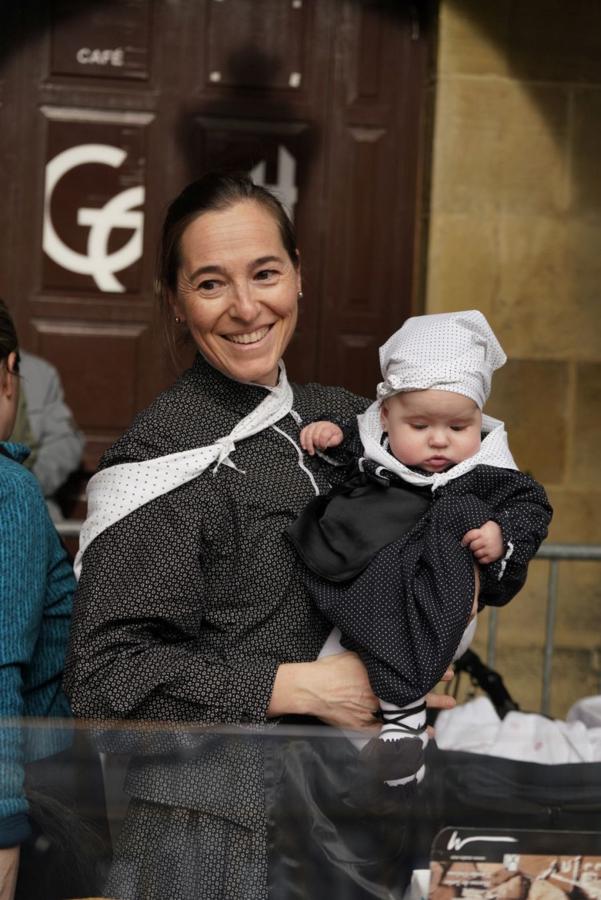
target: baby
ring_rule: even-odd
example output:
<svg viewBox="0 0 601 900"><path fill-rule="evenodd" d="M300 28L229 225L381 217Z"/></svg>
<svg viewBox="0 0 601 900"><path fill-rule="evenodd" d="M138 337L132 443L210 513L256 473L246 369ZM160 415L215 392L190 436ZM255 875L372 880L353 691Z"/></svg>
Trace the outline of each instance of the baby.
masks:
<svg viewBox="0 0 601 900"><path fill-rule="evenodd" d="M378 386L378 400L350 427L323 420L308 424L301 432L301 445L310 455L341 446L358 461L356 471L340 486L311 503L287 532L307 566L307 586L319 608L336 627L321 654L341 651L341 643L361 654L380 704L384 724L377 741L364 742L363 751L391 787L423 779L426 734L424 695L434 686L453 658L466 650L475 626L476 592L479 606L506 604L524 584L528 564L547 533L552 512L542 487L518 470L509 450L503 423L482 414L493 374L507 359L483 315L478 310L411 318L380 349L383 382Z"/></svg>

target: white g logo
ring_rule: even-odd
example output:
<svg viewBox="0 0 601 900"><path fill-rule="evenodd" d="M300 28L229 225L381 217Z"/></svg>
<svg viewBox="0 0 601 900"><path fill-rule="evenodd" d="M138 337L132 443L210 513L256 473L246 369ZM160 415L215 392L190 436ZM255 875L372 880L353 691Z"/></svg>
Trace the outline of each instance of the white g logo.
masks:
<svg viewBox="0 0 601 900"><path fill-rule="evenodd" d="M90 227L86 255L76 252L65 244L56 233L50 215L51 198L55 187L65 173L78 166L87 163L102 163L118 169L127 155L124 150L111 145L100 144L82 144L63 151L46 165L46 175L43 238L43 249L54 262L71 272L92 276L99 289L108 292L123 292L125 288L114 275L136 262L142 254L143 212L133 209L144 202L144 187L140 186L127 189L115 196L100 208L79 208L77 216L77 224ZM125 245L117 251L108 254L108 241L111 230L118 227L132 229L133 233Z"/></svg>

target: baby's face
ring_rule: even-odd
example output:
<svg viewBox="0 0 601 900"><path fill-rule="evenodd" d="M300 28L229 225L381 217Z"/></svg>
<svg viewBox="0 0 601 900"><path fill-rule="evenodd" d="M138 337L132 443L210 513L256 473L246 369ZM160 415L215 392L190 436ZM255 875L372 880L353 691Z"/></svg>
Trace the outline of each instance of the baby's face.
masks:
<svg viewBox="0 0 601 900"><path fill-rule="evenodd" d="M390 450L397 459L408 466L416 466L430 473L441 472L475 454L480 449L482 419L481 412L474 401L463 395L439 390L430 389L395 394L382 404L381 415L383 429L388 432Z"/></svg>

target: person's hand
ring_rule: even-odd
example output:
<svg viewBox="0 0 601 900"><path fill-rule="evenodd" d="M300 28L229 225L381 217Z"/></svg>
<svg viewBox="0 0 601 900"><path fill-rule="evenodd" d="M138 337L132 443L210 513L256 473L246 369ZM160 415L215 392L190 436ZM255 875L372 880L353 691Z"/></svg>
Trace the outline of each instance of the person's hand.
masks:
<svg viewBox="0 0 601 900"><path fill-rule="evenodd" d="M451 709L456 706L456 700L451 696L447 694L430 692L426 696L426 706L431 709L436 709L440 710ZM452 668L448 668L442 678L440 684L449 683L454 677L454 672Z"/></svg>
<svg viewBox="0 0 601 900"><path fill-rule="evenodd" d="M504 555L504 546L502 532L500 526L495 522L489 519L484 525L479 528L468 531L464 536L462 540L462 545L468 547L478 562L482 564L489 564L498 560Z"/></svg>
<svg viewBox="0 0 601 900"><path fill-rule="evenodd" d="M309 455L313 456L316 450L325 450L330 447L335 447L340 445L343 440L343 433L340 427L329 421L316 421L306 426L301 430L300 437L301 446Z"/></svg>
<svg viewBox="0 0 601 900"><path fill-rule="evenodd" d="M377 718L380 703L371 688L365 667L355 652L346 651L307 663L282 664L278 669L267 716L290 714L312 715L333 726L343 729L377 732L379 726Z"/></svg>
<svg viewBox="0 0 601 900"><path fill-rule="evenodd" d="M426 705L429 709L446 710L453 709L456 705L456 701L454 697L448 694L431 692L426 695ZM449 667L443 676L441 683L449 682L454 678L454 670ZM426 729L431 738L434 734L434 729L430 726Z"/></svg>
<svg viewBox="0 0 601 900"><path fill-rule="evenodd" d="M13 900L15 893L19 863L20 846L10 848L0 849L0 900Z"/></svg>

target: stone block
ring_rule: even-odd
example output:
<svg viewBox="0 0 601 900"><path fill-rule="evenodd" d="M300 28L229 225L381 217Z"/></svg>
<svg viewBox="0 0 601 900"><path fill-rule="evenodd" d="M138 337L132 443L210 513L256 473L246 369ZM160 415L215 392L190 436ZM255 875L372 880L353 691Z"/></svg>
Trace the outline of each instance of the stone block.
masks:
<svg viewBox="0 0 601 900"><path fill-rule="evenodd" d="M572 457L570 471L570 481L573 485L599 487L600 482L598 454L601 440L601 362L579 364L576 369L576 397L574 423L572 438ZM601 509L598 514L601 518Z"/></svg>
<svg viewBox="0 0 601 900"><path fill-rule="evenodd" d="M593 561L560 561L558 572L558 581L556 625L556 643L564 647L576 649L581 648L595 649L601 647L601 562Z"/></svg>
<svg viewBox="0 0 601 900"><path fill-rule="evenodd" d="M599 164L601 157L601 93L597 90L580 90L573 93L573 129L571 139L572 173L572 201L574 211L601 216L601 180L598 176Z"/></svg>
<svg viewBox="0 0 601 900"><path fill-rule="evenodd" d="M434 143L432 207L435 211L457 212L480 210L487 212L559 212L566 208L568 200L567 156L568 102L566 92L553 85L524 85L508 80L465 78L441 80L438 91Z"/></svg>
<svg viewBox="0 0 601 900"><path fill-rule="evenodd" d="M478 81L450 80L439 81L436 102L433 148L433 164L431 206L434 212L459 213L494 210L498 202L499 185L497 179L497 147L501 137L502 127L490 110L486 87Z"/></svg>
<svg viewBox="0 0 601 900"><path fill-rule="evenodd" d="M514 647L531 646L543 647L545 640L545 628L548 587L548 563L544 560L532 560L530 565L526 584L516 597L506 606L497 611L497 629L498 645L505 645ZM482 632L487 632L488 622L482 629L478 628L480 637Z"/></svg>
<svg viewBox="0 0 601 900"><path fill-rule="evenodd" d="M550 488L548 492L550 501L554 509L554 515L550 529L549 540L555 543L601 544L601 489L579 489L568 486L564 488ZM601 582L601 567L598 573Z"/></svg>
<svg viewBox="0 0 601 900"><path fill-rule="evenodd" d="M510 359L504 367L494 374L492 395L486 406L486 412L504 421L508 430L510 448L519 467L544 484L558 484L564 480L566 461L567 427L568 366L562 362L515 359ZM496 320L490 323L496 329Z"/></svg>
<svg viewBox="0 0 601 900"><path fill-rule="evenodd" d="M495 319L502 342L506 341L506 351L516 357L556 356L560 332L570 316L569 308L568 239L567 226L561 221L549 216L506 215L501 217L499 225L500 237L499 261L500 273Z"/></svg>
<svg viewBox="0 0 601 900"><path fill-rule="evenodd" d="M601 225L588 221L576 221L551 216L505 215L500 218L498 299L495 305L495 322L510 354L517 357L571 359L601 358L601 304L598 299L601 276Z"/></svg>
<svg viewBox="0 0 601 900"><path fill-rule="evenodd" d="M509 32L509 17L510 5L509 0L499 0L493 3L482 3L482 0L455 0L455 2L443 2L440 7L439 24L439 42L438 69L440 75L488 75L507 76L511 70L507 52L507 40Z"/></svg>
<svg viewBox="0 0 601 900"><path fill-rule="evenodd" d="M601 216L595 219L582 216L576 220L571 221L568 230L569 292L566 296L566 304L569 309L571 326L569 333L571 341L566 349L570 349L570 357L576 360L601 360L601 308L600 295L601 273ZM559 335L561 346L565 347L565 337Z"/></svg>
<svg viewBox="0 0 601 900"><path fill-rule="evenodd" d="M531 0L521 3L512 3L506 0L444 0L441 4L439 35L439 67L441 72L468 74L503 75L510 73L515 79L543 81L575 82L596 84L601 83L601 6L594 0L573 0L569 3L559 0Z"/></svg>
<svg viewBox="0 0 601 900"><path fill-rule="evenodd" d="M495 218L474 214L456 214L434 213L431 218L428 246L426 312L431 313L445 312L473 308L480 309L487 317L491 315L499 278L497 240L497 224Z"/></svg>

